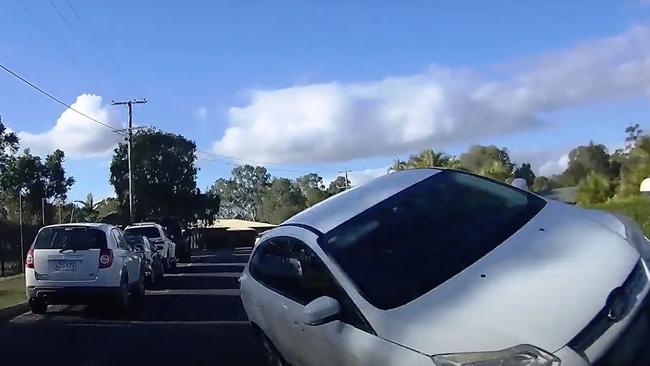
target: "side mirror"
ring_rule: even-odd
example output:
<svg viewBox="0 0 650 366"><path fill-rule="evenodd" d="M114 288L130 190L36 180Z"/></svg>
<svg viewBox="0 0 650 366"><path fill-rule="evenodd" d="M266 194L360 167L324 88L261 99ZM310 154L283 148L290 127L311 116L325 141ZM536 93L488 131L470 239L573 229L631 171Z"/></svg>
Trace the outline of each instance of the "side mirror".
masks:
<svg viewBox="0 0 650 366"><path fill-rule="evenodd" d="M338 315L341 311L339 301L327 296L322 296L310 302L304 307L302 317L303 317L302 322L307 325L318 325L323 324L330 320L334 316Z"/></svg>

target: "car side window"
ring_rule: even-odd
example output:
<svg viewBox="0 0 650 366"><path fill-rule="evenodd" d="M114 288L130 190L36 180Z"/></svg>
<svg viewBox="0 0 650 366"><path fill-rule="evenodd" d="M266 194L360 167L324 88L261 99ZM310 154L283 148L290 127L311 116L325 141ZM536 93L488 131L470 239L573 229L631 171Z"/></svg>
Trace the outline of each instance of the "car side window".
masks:
<svg viewBox="0 0 650 366"><path fill-rule="evenodd" d="M328 296L338 300L341 306L341 313L338 320L374 335L374 331L344 290L338 284L331 273L313 250L297 239L286 237L275 237L261 243L251 259L249 266L249 271L254 278L270 289L300 304L305 305L319 297ZM292 261L298 265L299 278L287 278L286 276L278 275L272 267L282 262L289 262Z"/></svg>
<svg viewBox="0 0 650 366"><path fill-rule="evenodd" d="M132 250L132 249L126 240L122 235L117 229L113 229L112 232L117 244L118 248L125 250Z"/></svg>

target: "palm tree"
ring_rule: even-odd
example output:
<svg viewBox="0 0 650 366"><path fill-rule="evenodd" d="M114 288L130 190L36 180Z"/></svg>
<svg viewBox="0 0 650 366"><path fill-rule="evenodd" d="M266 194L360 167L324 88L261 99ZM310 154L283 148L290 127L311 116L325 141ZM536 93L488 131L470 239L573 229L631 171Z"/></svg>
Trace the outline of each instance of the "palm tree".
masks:
<svg viewBox="0 0 650 366"><path fill-rule="evenodd" d="M397 159L394 159L393 164L387 169L387 173L404 170L407 168L407 164L405 161L398 159L400 158L395 158Z"/></svg>
<svg viewBox="0 0 650 366"><path fill-rule="evenodd" d="M89 193L87 196L85 201L78 200L74 202L78 203L82 205L81 211L84 215L85 219L90 222L93 222L97 220L98 213L97 209L99 204L94 202L94 198L92 193Z"/></svg>
<svg viewBox="0 0 650 366"><path fill-rule="evenodd" d="M460 167L459 161L455 157L448 154L444 152L437 152L430 148L418 153L420 154L413 155L409 158L408 165L409 167L418 168L430 168L439 167L452 168L456 169Z"/></svg>

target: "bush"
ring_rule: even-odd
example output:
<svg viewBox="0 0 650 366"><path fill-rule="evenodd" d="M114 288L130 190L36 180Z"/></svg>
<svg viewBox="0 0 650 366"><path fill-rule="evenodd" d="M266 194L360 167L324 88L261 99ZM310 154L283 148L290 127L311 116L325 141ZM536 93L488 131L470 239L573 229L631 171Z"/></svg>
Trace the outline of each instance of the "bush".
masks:
<svg viewBox="0 0 650 366"><path fill-rule="evenodd" d="M639 196L622 199L616 199L610 200L604 203L587 205L583 205L583 207L604 210L610 212L623 214L635 220L642 228L646 236L650 237L650 198Z"/></svg>
<svg viewBox="0 0 650 366"><path fill-rule="evenodd" d="M591 172L579 183L577 193L577 201L582 204L588 204L603 203L613 196L614 192L614 188L613 185L607 177L599 173Z"/></svg>

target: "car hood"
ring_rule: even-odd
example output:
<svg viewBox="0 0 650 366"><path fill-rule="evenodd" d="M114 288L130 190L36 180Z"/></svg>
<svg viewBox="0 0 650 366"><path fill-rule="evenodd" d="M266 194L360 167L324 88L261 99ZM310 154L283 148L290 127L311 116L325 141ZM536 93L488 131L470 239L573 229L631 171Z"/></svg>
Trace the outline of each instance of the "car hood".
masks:
<svg viewBox="0 0 650 366"><path fill-rule="evenodd" d="M412 302L388 311L372 310L366 315L380 337L429 355L445 353L486 351L503 349L520 344L531 344L551 352L558 350L576 336L603 307L610 292L622 284L639 260L639 253L630 246L616 229L621 226L613 216L553 202L549 202L534 218L507 240L487 255L446 282Z"/></svg>

